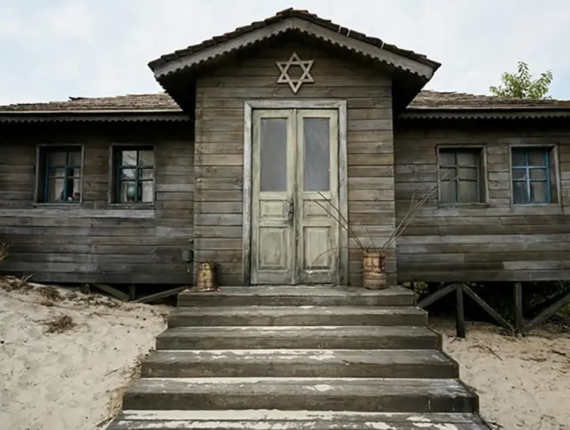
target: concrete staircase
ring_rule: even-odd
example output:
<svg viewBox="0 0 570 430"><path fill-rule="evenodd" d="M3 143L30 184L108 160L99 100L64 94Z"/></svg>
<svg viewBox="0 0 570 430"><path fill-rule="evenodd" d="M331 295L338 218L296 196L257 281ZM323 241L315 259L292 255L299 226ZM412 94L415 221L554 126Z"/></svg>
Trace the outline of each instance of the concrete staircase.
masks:
<svg viewBox="0 0 570 430"><path fill-rule="evenodd" d="M376 429L381 430L425 429L444 430L484 430L489 429L478 416L478 397L460 381L458 364L442 351L441 336L428 329L426 313L414 306L415 298L411 292L400 288L372 291L334 287L252 287L248 288L229 288L213 293L180 293L177 308L170 315L167 330L158 336L155 351L143 362L141 378L130 387L123 397L123 410L110 425L109 430L175 429L344 430Z"/></svg>

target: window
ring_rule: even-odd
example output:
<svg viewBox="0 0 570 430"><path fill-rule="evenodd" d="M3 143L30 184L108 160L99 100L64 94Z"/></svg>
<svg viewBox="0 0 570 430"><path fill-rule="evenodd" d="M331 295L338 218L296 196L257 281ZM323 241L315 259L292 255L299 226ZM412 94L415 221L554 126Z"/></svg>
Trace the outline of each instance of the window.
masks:
<svg viewBox="0 0 570 430"><path fill-rule="evenodd" d="M439 172L439 185L440 191L439 195L440 203L445 204L456 204L484 202L485 198L484 182L482 156L482 148L439 148L438 154Z"/></svg>
<svg viewBox="0 0 570 430"><path fill-rule="evenodd" d="M79 203L81 199L82 173L82 146L60 147L41 146L39 150L38 188L37 201L40 203Z"/></svg>
<svg viewBox="0 0 570 430"><path fill-rule="evenodd" d="M556 183L553 148L549 147L516 147L511 149L512 179L512 192L513 204L542 204L555 203L557 199L556 191L555 187Z"/></svg>
<svg viewBox="0 0 570 430"><path fill-rule="evenodd" d="M154 201L154 152L152 147L116 147L113 154L114 160L114 203L150 203Z"/></svg>

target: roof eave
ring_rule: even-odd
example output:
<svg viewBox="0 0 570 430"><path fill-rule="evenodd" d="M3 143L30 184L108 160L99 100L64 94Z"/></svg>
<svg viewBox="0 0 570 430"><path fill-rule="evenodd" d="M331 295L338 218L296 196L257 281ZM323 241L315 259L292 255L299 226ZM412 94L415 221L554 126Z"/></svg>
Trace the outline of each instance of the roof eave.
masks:
<svg viewBox="0 0 570 430"><path fill-rule="evenodd" d="M397 119L497 119L510 119L514 120L535 119L566 118L570 118L570 108L538 108L513 107L509 108L495 108L491 109L487 108L444 109L422 108L409 108L402 112Z"/></svg>
<svg viewBox="0 0 570 430"><path fill-rule="evenodd" d="M289 17L280 21L269 24L260 28L254 28L250 31L224 41L217 43L194 52L179 51L168 56L166 60L162 58L148 63L157 81L162 81L169 76L185 70L190 70L215 60L222 56L233 53L243 48L252 46L274 37L293 31L307 34L330 43L344 48L408 73L418 76L422 80L429 81L440 66L439 63L428 60L421 62L395 53L350 36L350 32L342 33L340 31L336 32L315 23L299 17Z"/></svg>
<svg viewBox="0 0 570 430"><path fill-rule="evenodd" d="M181 122L190 121L190 117L180 110L170 109L164 110L73 110L51 111L0 111L0 123L57 122Z"/></svg>

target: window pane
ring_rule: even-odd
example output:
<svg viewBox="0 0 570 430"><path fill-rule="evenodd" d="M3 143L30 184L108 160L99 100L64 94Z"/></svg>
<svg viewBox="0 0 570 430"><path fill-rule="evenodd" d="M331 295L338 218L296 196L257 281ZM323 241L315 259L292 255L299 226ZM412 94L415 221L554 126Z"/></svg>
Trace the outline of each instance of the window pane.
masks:
<svg viewBox="0 0 570 430"><path fill-rule="evenodd" d="M513 169L512 175L514 180L526 180L527 178L527 169Z"/></svg>
<svg viewBox="0 0 570 430"><path fill-rule="evenodd" d="M142 202L152 202L154 199L154 186L153 182L144 182L141 184L142 188Z"/></svg>
<svg viewBox="0 0 570 430"><path fill-rule="evenodd" d="M464 166L476 166L477 164L477 153L476 153L472 151L468 151L464 150L465 151L458 151L457 156L458 160L458 164Z"/></svg>
<svg viewBox="0 0 570 430"><path fill-rule="evenodd" d="M153 180L154 178L154 170L152 169L138 169L139 173L139 178L146 181L149 180Z"/></svg>
<svg viewBox="0 0 570 430"><path fill-rule="evenodd" d="M475 181L478 180L478 170L475 168L460 168L459 171L459 179L462 180L471 180Z"/></svg>
<svg viewBox="0 0 570 430"><path fill-rule="evenodd" d="M260 191L286 191L287 187L287 119L279 118L261 118L260 141Z"/></svg>
<svg viewBox="0 0 570 430"><path fill-rule="evenodd" d="M66 174L66 169L64 168L50 168L48 171L48 176L51 178L65 178Z"/></svg>
<svg viewBox="0 0 570 430"><path fill-rule="evenodd" d="M525 151L521 150L518 150L514 149L512 153L512 162L513 166L526 166L526 158Z"/></svg>
<svg viewBox="0 0 570 430"><path fill-rule="evenodd" d="M440 158L440 165L447 166L453 166L456 164L455 161L455 153L451 151L445 151L441 150L439 156L440 154L439 160Z"/></svg>
<svg viewBox="0 0 570 430"><path fill-rule="evenodd" d="M65 179L48 179L47 196L47 202L58 202L65 201L64 190Z"/></svg>
<svg viewBox="0 0 570 430"><path fill-rule="evenodd" d="M72 166L81 166L81 151L79 150L73 150L69 152L69 155L68 164Z"/></svg>
<svg viewBox="0 0 570 430"><path fill-rule="evenodd" d="M532 149L528 151L529 155L529 165L534 166L546 166L546 151L543 149Z"/></svg>
<svg viewBox="0 0 570 430"><path fill-rule="evenodd" d="M121 155L120 164L126 166L136 166L137 162L137 151L135 150L126 150L121 152Z"/></svg>
<svg viewBox="0 0 570 430"><path fill-rule="evenodd" d="M304 191L329 191L330 187L330 131L328 118L306 118L303 120L304 146L304 169L303 173L304 179Z"/></svg>
<svg viewBox="0 0 570 430"><path fill-rule="evenodd" d="M135 175L136 169L121 169L120 172L120 179L121 181L126 180L133 180L135 179Z"/></svg>
<svg viewBox="0 0 570 430"><path fill-rule="evenodd" d="M513 182L513 200L515 204L523 204L527 203L527 185L526 181L522 182Z"/></svg>
<svg viewBox="0 0 570 430"><path fill-rule="evenodd" d="M542 169L538 168L540 169L530 169L530 179L533 180L546 180L547 176L547 172L546 169Z"/></svg>
<svg viewBox="0 0 570 430"><path fill-rule="evenodd" d="M531 185L531 201L534 203L548 203L547 194L547 186L546 182L532 182Z"/></svg>
<svg viewBox="0 0 570 430"><path fill-rule="evenodd" d="M474 181L459 181L459 202L464 203L471 203L479 201L478 190L478 183Z"/></svg>
<svg viewBox="0 0 570 430"><path fill-rule="evenodd" d="M440 174L440 181L448 181L455 180L453 179L457 176L456 172L456 169L452 168L442 168L439 170Z"/></svg>
<svg viewBox="0 0 570 430"><path fill-rule="evenodd" d="M154 152L151 150L141 150L139 153L139 165L144 166L154 166Z"/></svg>
<svg viewBox="0 0 570 430"><path fill-rule="evenodd" d="M139 200L141 188L137 189L135 182L128 181L120 182L119 193L119 202L123 203L128 202L135 202Z"/></svg>
<svg viewBox="0 0 570 430"><path fill-rule="evenodd" d="M55 165L62 166L66 165L67 161L67 152L65 151L49 151L47 155L47 161L49 166Z"/></svg>
<svg viewBox="0 0 570 430"><path fill-rule="evenodd" d="M457 181L441 181L440 186L441 203L456 203L457 201L456 193L457 189Z"/></svg>

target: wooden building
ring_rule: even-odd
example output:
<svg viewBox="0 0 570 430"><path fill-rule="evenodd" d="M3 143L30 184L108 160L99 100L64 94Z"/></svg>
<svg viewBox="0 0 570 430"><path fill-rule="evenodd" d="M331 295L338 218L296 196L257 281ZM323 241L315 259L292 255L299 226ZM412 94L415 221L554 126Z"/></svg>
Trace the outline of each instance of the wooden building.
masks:
<svg viewBox="0 0 570 430"><path fill-rule="evenodd" d="M64 102L0 106L0 239L12 243L12 253L2 270L46 282L129 284L186 284L192 281L193 264L182 257L193 249L193 261L215 261L221 285L333 283L357 285L361 283L361 258L350 235L314 200L326 197L345 216L363 243L383 244L406 213L413 193L418 197L433 188L437 190L387 253L388 281L516 281L570 279L570 219L566 209L570 202L570 102L551 100L519 100L422 90L441 64L302 11L287 10L265 20L166 55L148 64L165 93L104 98L74 98Z"/></svg>

